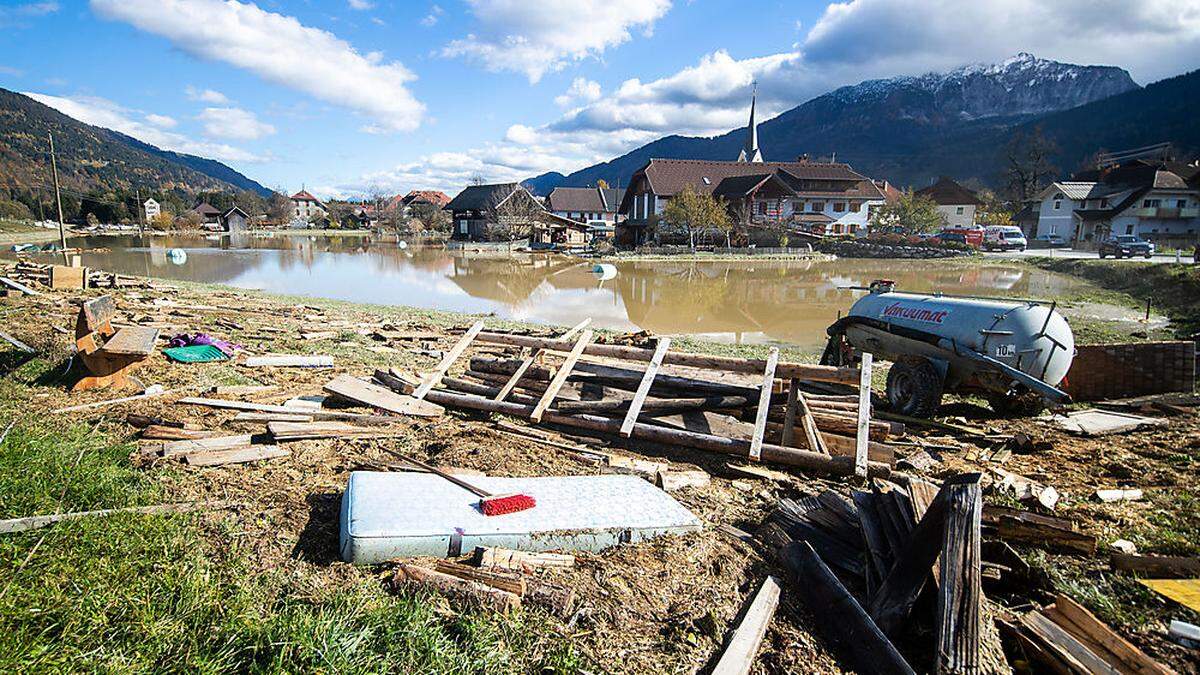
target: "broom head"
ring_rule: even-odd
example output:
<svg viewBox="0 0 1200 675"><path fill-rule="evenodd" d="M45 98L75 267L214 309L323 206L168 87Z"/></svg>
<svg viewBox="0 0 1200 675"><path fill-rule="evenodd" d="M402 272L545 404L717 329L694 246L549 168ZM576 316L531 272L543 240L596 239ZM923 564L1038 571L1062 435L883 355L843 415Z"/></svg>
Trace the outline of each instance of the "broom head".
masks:
<svg viewBox="0 0 1200 675"><path fill-rule="evenodd" d="M509 494L505 495L495 495L481 499L479 504L481 511L487 516L501 515L526 510L534 507L537 503L533 497L523 494Z"/></svg>

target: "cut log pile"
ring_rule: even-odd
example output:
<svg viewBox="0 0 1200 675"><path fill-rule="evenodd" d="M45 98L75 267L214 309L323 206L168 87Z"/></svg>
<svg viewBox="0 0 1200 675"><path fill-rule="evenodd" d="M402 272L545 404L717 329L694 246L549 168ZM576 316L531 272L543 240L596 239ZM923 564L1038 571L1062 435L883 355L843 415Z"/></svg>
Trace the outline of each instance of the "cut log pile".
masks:
<svg viewBox="0 0 1200 675"><path fill-rule="evenodd" d="M501 612L512 611L526 604L540 607L563 620L570 615L575 605L575 593L571 588L547 580L543 573L573 567L576 559L570 555L547 553L535 553L479 546L466 561L437 560L431 567L405 562L399 563L392 578L393 584L411 584L436 590L453 599L477 603Z"/></svg>

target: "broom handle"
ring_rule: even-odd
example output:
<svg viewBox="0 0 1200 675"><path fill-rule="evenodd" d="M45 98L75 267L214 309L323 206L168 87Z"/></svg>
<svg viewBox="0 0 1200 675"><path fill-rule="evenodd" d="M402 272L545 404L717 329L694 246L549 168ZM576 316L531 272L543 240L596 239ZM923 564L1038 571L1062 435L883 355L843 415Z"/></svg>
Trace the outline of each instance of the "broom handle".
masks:
<svg viewBox="0 0 1200 675"><path fill-rule="evenodd" d="M405 461L417 466L441 477L467 490L480 497L485 498L493 496L493 494L466 482L459 478L416 459L399 452L392 450L391 452Z"/></svg>

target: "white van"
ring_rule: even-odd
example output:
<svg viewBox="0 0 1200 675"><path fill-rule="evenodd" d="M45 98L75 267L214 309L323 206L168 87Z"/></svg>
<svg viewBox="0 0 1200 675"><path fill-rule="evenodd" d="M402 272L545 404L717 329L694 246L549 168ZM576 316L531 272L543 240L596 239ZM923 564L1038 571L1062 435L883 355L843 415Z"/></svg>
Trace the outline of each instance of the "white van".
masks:
<svg viewBox="0 0 1200 675"><path fill-rule="evenodd" d="M1021 229L1015 226L1007 226L993 225L985 228L982 249L986 251L999 250L1014 250L1025 251L1027 247L1027 241Z"/></svg>

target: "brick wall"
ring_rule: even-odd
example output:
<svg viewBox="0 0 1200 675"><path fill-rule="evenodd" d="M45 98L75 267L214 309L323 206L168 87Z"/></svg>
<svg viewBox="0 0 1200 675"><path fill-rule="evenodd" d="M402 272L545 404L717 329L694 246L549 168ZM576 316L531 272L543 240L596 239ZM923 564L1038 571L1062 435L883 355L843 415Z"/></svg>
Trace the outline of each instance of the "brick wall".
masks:
<svg viewBox="0 0 1200 675"><path fill-rule="evenodd" d="M1062 388L1077 401L1090 401L1131 397L1159 393L1194 391L1196 375L1196 343L1191 341L1165 341L1102 345L1076 345L1077 352Z"/></svg>

